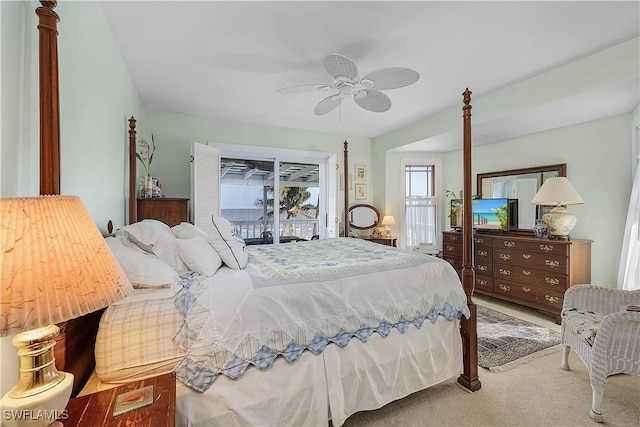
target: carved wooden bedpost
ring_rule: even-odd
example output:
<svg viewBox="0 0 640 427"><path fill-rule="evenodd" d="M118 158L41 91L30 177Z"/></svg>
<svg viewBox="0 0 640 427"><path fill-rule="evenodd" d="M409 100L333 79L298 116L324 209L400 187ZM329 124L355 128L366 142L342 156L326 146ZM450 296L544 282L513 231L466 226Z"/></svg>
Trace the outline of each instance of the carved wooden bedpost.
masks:
<svg viewBox="0 0 640 427"><path fill-rule="evenodd" d="M349 185L348 162L348 143L345 139L344 144L344 237L349 237Z"/></svg>
<svg viewBox="0 0 640 427"><path fill-rule="evenodd" d="M132 116L129 120L129 224L137 223L137 190L136 185L137 181L136 164L136 119Z"/></svg>
<svg viewBox="0 0 640 427"><path fill-rule="evenodd" d="M473 267L472 191L471 186L472 165L471 132L471 91L467 88L463 93L463 172L464 176L463 191L463 253L462 282L470 312L470 319L461 319L461 331L463 350L463 373L458 379L458 383L472 391L480 390L481 386L478 376L477 327L477 308L472 299L475 283L475 273Z"/></svg>
<svg viewBox="0 0 640 427"><path fill-rule="evenodd" d="M58 75L57 24L59 17L53 9L57 6L57 1L53 0L49 1L41 0L41 6L35 10L39 18L39 23L37 27L39 32L39 85L40 107L40 193L45 195L60 194L60 136Z"/></svg>

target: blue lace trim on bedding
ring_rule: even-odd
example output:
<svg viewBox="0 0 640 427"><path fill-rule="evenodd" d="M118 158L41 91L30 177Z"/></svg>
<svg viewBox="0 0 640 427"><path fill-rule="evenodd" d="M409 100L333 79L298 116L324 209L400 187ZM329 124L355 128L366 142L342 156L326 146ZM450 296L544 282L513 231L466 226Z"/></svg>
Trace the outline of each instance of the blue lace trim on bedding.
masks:
<svg viewBox="0 0 640 427"><path fill-rule="evenodd" d="M240 378L251 364L264 371L271 366L280 355L290 363L294 363L306 349L317 356L331 343L344 348L354 336L365 344L374 333L386 338L394 327L403 334L413 325L419 330L426 320L436 323L439 316L450 321L462 315L469 319L470 314L466 301L462 301L459 308L456 308L446 299L439 308L433 307L425 314L418 312L411 320L401 316L393 322L383 321L375 326L361 324L357 330L349 331L341 329L331 337L315 336L306 346L298 344L293 339L281 352L264 345L248 360L232 353L223 366L215 366L214 358L209 356L188 354L176 367L177 379L194 390L201 392L207 391L220 373L234 380ZM183 287L175 296L175 305L186 320L173 341L187 352L196 340L208 316L208 310L197 303L197 298L204 292L205 286L193 286L200 282L199 275L195 274L183 277L179 284ZM456 295L452 294L451 299L457 300Z"/></svg>

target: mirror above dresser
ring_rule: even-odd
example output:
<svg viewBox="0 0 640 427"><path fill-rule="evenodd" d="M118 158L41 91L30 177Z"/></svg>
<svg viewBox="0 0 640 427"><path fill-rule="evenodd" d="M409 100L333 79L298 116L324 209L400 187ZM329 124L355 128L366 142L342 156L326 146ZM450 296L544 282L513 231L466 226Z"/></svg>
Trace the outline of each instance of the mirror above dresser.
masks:
<svg viewBox="0 0 640 427"><path fill-rule="evenodd" d="M518 225L511 230L531 232L541 214L539 207L531 204L530 202L544 181L550 177L566 176L566 164L558 164L501 171L477 174L477 198L506 198L518 200Z"/></svg>

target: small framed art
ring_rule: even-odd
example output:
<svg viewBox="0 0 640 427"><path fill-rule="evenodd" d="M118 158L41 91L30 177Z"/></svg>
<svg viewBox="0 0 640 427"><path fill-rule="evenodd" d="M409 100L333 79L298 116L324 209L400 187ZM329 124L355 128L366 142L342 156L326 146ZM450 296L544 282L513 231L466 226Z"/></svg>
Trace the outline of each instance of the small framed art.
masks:
<svg viewBox="0 0 640 427"><path fill-rule="evenodd" d="M355 199L358 200L362 200L367 198L367 194L366 185L364 184L356 184L355 187Z"/></svg>
<svg viewBox="0 0 640 427"><path fill-rule="evenodd" d="M355 180L358 181L366 181L366 169L365 165L356 165L355 168Z"/></svg>

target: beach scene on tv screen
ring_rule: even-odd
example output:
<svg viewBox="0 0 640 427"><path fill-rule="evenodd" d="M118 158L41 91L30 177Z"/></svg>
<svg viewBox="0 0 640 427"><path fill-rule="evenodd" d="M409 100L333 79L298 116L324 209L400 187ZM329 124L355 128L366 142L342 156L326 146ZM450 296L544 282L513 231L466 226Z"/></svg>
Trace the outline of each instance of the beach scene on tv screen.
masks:
<svg viewBox="0 0 640 427"><path fill-rule="evenodd" d="M478 199L473 201L473 226L477 228L501 230L506 230L508 227L508 199Z"/></svg>

